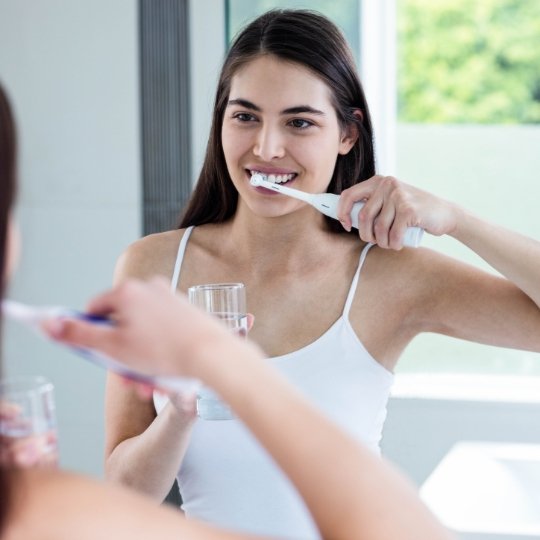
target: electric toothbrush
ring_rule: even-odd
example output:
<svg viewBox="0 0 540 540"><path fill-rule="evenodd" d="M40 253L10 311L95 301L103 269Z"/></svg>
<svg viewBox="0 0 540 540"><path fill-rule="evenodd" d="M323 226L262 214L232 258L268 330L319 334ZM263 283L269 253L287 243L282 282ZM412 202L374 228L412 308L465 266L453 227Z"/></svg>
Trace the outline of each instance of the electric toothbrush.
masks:
<svg viewBox="0 0 540 540"><path fill-rule="evenodd" d="M154 376L142 373L93 349L66 345L60 342L54 342L65 346L72 351L95 364L118 374L125 378L150 385L157 388L174 392L193 393L199 388L200 384L198 380L178 377L160 376ZM100 324L110 325L114 324L111 320L105 317L82 313L68 308L60 307L36 307L9 300L2 300L1 308L4 315L33 329L43 336L48 337L41 329L41 322L47 319L69 318L82 320Z"/></svg>
<svg viewBox="0 0 540 540"><path fill-rule="evenodd" d="M336 194L329 193L315 194L308 193L272 182L268 181L266 176L260 173L256 173L251 176L250 183L254 186L259 186L305 202L309 204L325 215L334 219L338 219L337 214L337 209L340 196ZM403 238L403 245L410 247L417 247L420 245L424 231L421 227L408 227ZM358 229L358 213L365 203L361 202L355 202L351 211L351 216L352 226Z"/></svg>

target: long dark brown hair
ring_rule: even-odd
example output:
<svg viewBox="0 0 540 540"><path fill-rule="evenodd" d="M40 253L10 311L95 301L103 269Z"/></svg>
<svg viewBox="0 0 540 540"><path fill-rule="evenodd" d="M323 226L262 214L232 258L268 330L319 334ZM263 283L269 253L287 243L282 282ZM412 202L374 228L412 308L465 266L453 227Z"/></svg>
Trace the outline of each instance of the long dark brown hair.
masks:
<svg viewBox="0 0 540 540"><path fill-rule="evenodd" d="M224 222L233 216L237 208L238 194L228 173L221 141L221 131L223 119L229 96L232 78L242 66L262 55L272 55L285 61L296 63L308 68L323 80L331 90L332 101L342 130L353 127L358 131L358 139L348 154L338 156L332 178L326 191L338 194L344 189L375 175L375 162L372 126L367 104L351 51L342 34L332 22L319 13L307 10L271 10L254 20L237 35L225 59L217 87L211 128L205 158L197 184L180 221L180 228L195 225ZM332 231L344 233L344 229L337 221L327 218L328 225Z"/></svg>
<svg viewBox="0 0 540 540"><path fill-rule="evenodd" d="M3 297L6 284L7 249L9 216L15 195L16 167L16 141L14 120L7 96L0 82L0 281L0 302ZM0 538L5 527L11 500L11 480L10 471L0 465ZM0 345L2 324L1 316L2 312L0 309ZM0 352L0 377L2 372L1 350ZM2 441L0 436L0 445Z"/></svg>

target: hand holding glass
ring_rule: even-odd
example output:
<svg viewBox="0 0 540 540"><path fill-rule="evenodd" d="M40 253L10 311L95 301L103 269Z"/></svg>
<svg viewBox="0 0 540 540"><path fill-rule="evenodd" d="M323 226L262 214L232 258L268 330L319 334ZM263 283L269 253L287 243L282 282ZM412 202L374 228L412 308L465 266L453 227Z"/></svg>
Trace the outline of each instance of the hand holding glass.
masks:
<svg viewBox="0 0 540 540"><path fill-rule="evenodd" d="M208 284L193 286L188 289L188 297L190 302L217 317L233 332L244 337L248 334L245 286L241 283L225 283L223 284ZM199 417L208 420L227 420L235 418L228 406L220 400L214 392L207 388L201 388L197 395L197 413Z"/></svg>
<svg viewBox="0 0 540 540"><path fill-rule="evenodd" d="M10 379L0 382L0 436L2 440L0 456L0 463L4 466L26 467L41 466L58 466L58 455L56 421L53 385L43 377L28 377L30 378Z"/></svg>

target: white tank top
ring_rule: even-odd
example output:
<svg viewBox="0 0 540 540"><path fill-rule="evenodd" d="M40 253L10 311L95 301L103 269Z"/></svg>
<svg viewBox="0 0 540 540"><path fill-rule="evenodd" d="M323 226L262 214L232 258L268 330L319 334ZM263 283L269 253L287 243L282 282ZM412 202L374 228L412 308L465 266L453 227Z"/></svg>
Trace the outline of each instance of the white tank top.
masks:
<svg viewBox="0 0 540 540"><path fill-rule="evenodd" d="M197 419L194 425L188 449L177 477L186 515L220 526L256 534L299 539L314 539L320 536L306 507L290 482L246 428L238 420L220 421L208 421ZM318 339L297 351L267 359L305 394L316 406L354 437L378 453L390 390L394 376L371 356L358 338L349 321L349 312L356 290L361 268L371 246L369 243L362 251L341 317ZM176 290L185 249L192 230L192 226L185 231L179 247L171 288ZM156 395L155 404L158 412L164 407L167 399ZM321 463L321 466L332 467L332 463Z"/></svg>

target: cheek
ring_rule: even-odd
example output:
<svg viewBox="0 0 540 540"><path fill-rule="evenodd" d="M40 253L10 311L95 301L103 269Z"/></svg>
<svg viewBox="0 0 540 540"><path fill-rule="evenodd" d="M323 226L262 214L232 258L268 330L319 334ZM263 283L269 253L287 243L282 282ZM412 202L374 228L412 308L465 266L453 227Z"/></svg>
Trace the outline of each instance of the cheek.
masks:
<svg viewBox="0 0 540 540"><path fill-rule="evenodd" d="M234 153L234 145L230 143L231 139L230 137L229 137L226 129L223 129L222 132L221 143L224 155L227 162L229 161L231 153Z"/></svg>
<svg viewBox="0 0 540 540"><path fill-rule="evenodd" d="M243 166L251 159L253 147L252 134L247 130L228 129L226 126L222 130L222 147L228 171L232 179L239 178Z"/></svg>
<svg viewBox="0 0 540 540"><path fill-rule="evenodd" d="M227 126L223 126L221 133L221 142L225 158L228 165L235 157L239 155L240 151L239 137L235 137L231 131Z"/></svg>
<svg viewBox="0 0 540 540"><path fill-rule="evenodd" d="M332 172L338 155L338 145L335 140L329 137L314 144L312 143L306 146L301 149L302 155L302 159L306 160L318 169L320 169L322 174L328 174L329 171Z"/></svg>

